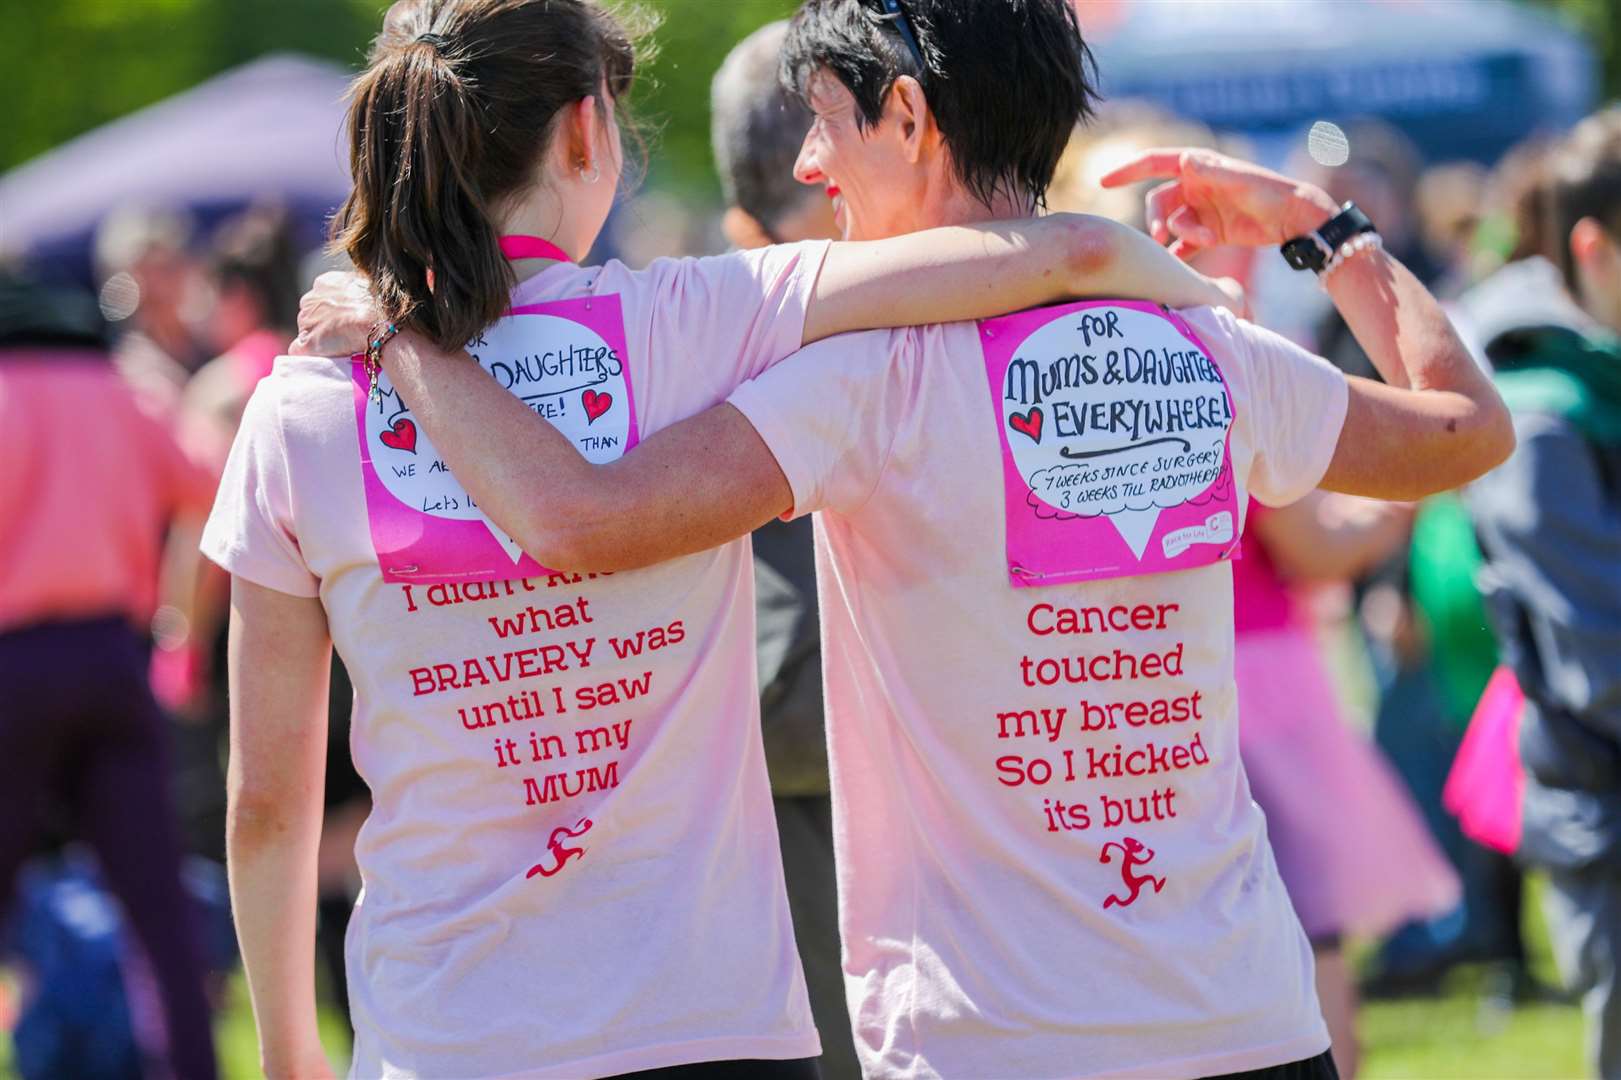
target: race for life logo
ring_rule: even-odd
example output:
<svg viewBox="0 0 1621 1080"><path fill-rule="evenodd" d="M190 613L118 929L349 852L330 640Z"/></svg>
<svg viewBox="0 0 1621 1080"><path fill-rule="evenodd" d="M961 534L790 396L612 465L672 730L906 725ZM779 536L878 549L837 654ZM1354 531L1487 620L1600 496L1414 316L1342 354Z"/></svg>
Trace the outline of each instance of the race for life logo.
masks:
<svg viewBox="0 0 1621 1080"><path fill-rule="evenodd" d="M1229 557L1237 544L1239 523L1228 438L1233 418L1232 398L1220 369L1185 322L1152 305L1124 300L1064 305L981 322L979 326L990 388L996 404L1003 452L1009 576L1014 585L1029 586L1192 568Z"/></svg>
<svg viewBox="0 0 1621 1080"><path fill-rule="evenodd" d="M380 401L369 400L362 360L354 359L355 400L370 529L385 581L424 583L525 578L548 572L486 516L452 473L384 372L379 374ZM488 374L569 439L586 459L596 464L615 460L637 443L637 428L618 296L613 295L519 307L467 345L468 352Z"/></svg>

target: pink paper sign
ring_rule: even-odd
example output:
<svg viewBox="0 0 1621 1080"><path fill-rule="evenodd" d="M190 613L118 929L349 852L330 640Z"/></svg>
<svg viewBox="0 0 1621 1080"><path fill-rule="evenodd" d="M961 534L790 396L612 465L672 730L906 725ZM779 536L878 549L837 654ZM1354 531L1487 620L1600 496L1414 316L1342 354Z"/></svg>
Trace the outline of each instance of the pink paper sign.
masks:
<svg viewBox="0 0 1621 1080"><path fill-rule="evenodd" d="M1185 321L1149 303L1092 300L981 321L979 330L1003 453L1008 573L1013 586L1026 587L1189 569L1232 557L1239 543L1238 503L1228 443L1233 416L1232 398L1219 367Z"/></svg>
<svg viewBox="0 0 1621 1080"><path fill-rule="evenodd" d="M379 375L382 402L371 402L360 356L353 359L354 396L363 478L371 536L385 581L434 583L525 578L549 573L487 517L449 470L385 374ZM638 433L619 298L612 295L526 306L512 311L469 344L468 350L484 370L570 439L588 461L602 463L617 459L637 443Z"/></svg>

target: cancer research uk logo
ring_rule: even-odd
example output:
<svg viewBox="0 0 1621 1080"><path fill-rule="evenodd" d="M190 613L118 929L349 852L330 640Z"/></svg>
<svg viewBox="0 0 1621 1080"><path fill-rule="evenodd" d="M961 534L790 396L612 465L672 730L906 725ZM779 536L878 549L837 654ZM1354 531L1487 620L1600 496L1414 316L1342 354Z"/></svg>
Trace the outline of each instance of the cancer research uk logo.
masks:
<svg viewBox="0 0 1621 1080"><path fill-rule="evenodd" d="M380 374L381 402L358 396L368 511L373 539L386 580L422 582L526 577L545 571L491 521L454 476L389 380ZM619 458L636 442L636 425L617 296L525 307L492 325L467 347L472 356L488 374L561 432L589 462L602 463Z"/></svg>
<svg viewBox="0 0 1621 1080"><path fill-rule="evenodd" d="M980 325L991 387L1001 415L1007 500L1010 571L1018 583L1046 583L1187 568L1225 557L1237 542L1236 498L1227 441L1234 415L1231 397L1220 369L1185 324L1150 305L1116 301L1074 305L987 321Z"/></svg>

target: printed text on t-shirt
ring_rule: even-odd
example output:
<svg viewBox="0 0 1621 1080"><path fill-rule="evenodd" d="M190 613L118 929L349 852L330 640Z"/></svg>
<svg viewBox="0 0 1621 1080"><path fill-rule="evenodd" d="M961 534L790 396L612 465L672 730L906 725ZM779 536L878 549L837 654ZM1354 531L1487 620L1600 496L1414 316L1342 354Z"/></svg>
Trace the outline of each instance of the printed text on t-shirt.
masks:
<svg viewBox="0 0 1621 1080"><path fill-rule="evenodd" d="M1024 626L1033 644L1017 661L1017 684L1023 692L1051 690L1062 697L996 711L991 720L999 751L993 766L998 783L1007 788L1040 792L1040 804L1030 803L1037 826L1054 835L1152 827L1187 814L1175 778L1211 764L1201 728L1206 716L1204 691L1188 686L1183 674L1186 642L1176 637L1181 608L1176 602L1073 606L1041 600L1027 607ZM1157 880L1134 869L1153 858L1153 850L1134 837L1103 838L1099 862L1120 861L1131 900L1118 897L1109 906L1124 906L1139 897L1143 884ZM1067 646L1073 642L1096 646L1083 651Z"/></svg>
<svg viewBox="0 0 1621 1080"><path fill-rule="evenodd" d="M486 760L499 778L511 777L510 796L552 819L553 806L617 788L645 738L636 719L654 689L653 655L686 642L684 619L615 634L598 634L599 602L579 589L601 576L557 573L544 578L399 586L406 616L438 608L480 605L489 634L484 645L418 663L404 672L414 698L446 697L444 717L470 740L480 740ZM589 813L557 810L556 824L536 833L547 836L526 876L547 878L584 859L595 821ZM602 664L615 666L611 677L596 674Z"/></svg>

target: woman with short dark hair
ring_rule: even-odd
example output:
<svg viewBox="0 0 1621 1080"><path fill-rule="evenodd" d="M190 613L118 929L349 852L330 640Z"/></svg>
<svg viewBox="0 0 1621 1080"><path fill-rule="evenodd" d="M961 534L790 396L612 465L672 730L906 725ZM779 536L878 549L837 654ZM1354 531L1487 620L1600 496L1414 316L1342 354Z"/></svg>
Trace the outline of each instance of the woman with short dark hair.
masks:
<svg viewBox="0 0 1621 1080"><path fill-rule="evenodd" d="M707 407L805 342L856 327L979 315L1038 302L1087 286L1211 297L1210 287L1149 242L1114 226L1071 218L957 229L863 245L794 244L713 258L580 268L610 209L624 163L615 108L632 84L636 47L627 27L590 0L427 0L395 6L353 91L350 128L355 190L337 218L337 242L364 273L384 318L352 371L321 358L281 358L250 401L202 547L233 574L229 852L235 909L267 1073L309 1075L325 1071L314 1020L311 944L329 636L355 684L352 756L374 799L356 848L364 886L348 935L355 1075L591 1077L728 1060L750 1077L810 1075L817 1048L782 886L752 675L748 547L740 542L634 574L588 577L548 572L487 521L421 432L439 406L406 407L375 363L395 333L461 349L596 462L614 462L640 439Z"/></svg>

